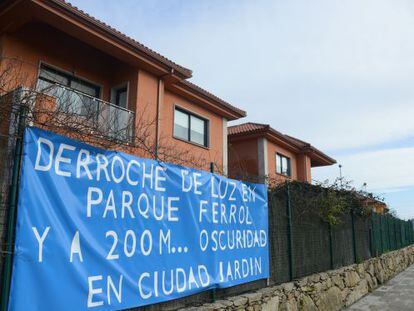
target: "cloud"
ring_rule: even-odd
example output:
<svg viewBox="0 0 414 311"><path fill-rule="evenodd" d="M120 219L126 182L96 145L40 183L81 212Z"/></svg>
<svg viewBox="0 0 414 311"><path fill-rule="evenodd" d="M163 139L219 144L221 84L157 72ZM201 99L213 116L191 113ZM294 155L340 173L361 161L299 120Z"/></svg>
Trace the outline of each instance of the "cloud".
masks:
<svg viewBox="0 0 414 311"><path fill-rule="evenodd" d="M412 80L414 72L414 18L414 1L379 0L317 1L234 1L126 1L122 7L115 1L76 1L79 5L130 35L176 61L194 70L194 82L248 111L248 120L269 123L280 130L307 140L328 151L380 144L396 139L409 138L414 129L414 123L408 121L414 110Z"/></svg>
<svg viewBox="0 0 414 311"><path fill-rule="evenodd" d="M343 176L349 180L353 180L356 187L361 187L365 181L368 186L368 190L380 193L389 193L394 192L398 189L405 190L404 188L414 186L414 165L411 164L414 158L414 147L408 148L398 148L375 151L357 153L345 156L338 159L343 166L342 168ZM337 166L314 168L312 171L314 180L324 180L326 177L332 180L339 176L339 170Z"/></svg>

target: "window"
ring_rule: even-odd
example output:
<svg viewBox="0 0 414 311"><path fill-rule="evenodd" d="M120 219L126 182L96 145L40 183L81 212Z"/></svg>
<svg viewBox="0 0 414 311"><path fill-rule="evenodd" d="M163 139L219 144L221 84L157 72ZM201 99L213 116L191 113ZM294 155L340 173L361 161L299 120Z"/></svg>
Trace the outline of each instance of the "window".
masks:
<svg viewBox="0 0 414 311"><path fill-rule="evenodd" d="M174 136L178 138L208 147L208 121L193 114L179 108L175 108L174 123Z"/></svg>
<svg viewBox="0 0 414 311"><path fill-rule="evenodd" d="M126 109L127 107L127 87L121 87L123 88L116 89L115 92L116 92L115 97L115 105Z"/></svg>
<svg viewBox="0 0 414 311"><path fill-rule="evenodd" d="M47 89L56 84L59 84L75 90L81 93L97 98L99 98L100 94L100 87L86 81L45 65L42 65L40 70L39 81L38 89L42 90Z"/></svg>
<svg viewBox="0 0 414 311"><path fill-rule="evenodd" d="M278 153L276 155L276 173L290 177L291 175L291 163L290 158L285 156Z"/></svg>
<svg viewBox="0 0 414 311"><path fill-rule="evenodd" d="M41 65L37 89L42 92L51 96L56 97L56 101L60 109L67 113L79 115L89 118L97 118L99 107L95 101L95 98L99 98L100 94L100 87L76 77L45 65Z"/></svg>

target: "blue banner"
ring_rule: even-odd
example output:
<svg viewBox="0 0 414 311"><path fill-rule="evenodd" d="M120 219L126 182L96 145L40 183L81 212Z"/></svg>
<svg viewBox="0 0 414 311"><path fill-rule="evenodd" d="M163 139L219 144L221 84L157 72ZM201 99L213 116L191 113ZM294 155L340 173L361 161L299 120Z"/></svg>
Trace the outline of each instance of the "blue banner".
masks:
<svg viewBox="0 0 414 311"><path fill-rule="evenodd" d="M174 299L210 289L227 287L269 277L267 189L265 185L244 183L207 172L141 158L119 152L102 150L50 132L35 128L28 128L25 132L23 163L19 194L15 249L10 295L9 310L116 310L146 305Z"/></svg>

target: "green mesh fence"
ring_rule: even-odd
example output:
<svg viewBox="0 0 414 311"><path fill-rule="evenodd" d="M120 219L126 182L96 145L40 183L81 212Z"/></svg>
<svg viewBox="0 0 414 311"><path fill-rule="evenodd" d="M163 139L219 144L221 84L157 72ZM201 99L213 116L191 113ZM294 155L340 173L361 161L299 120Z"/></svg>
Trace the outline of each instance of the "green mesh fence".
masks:
<svg viewBox="0 0 414 311"><path fill-rule="evenodd" d="M387 252L405 247L414 243L414 235L412 223L408 221L404 221L390 215L383 215L372 213L365 215L357 212L357 206L349 206L342 215L338 224L332 225L323 220L318 211L319 206L305 207L302 202L306 202L308 196L311 201L312 192L304 190L300 193L301 200L291 199L292 192L287 186L278 189L269 195L269 230L271 283L276 284L285 282L315 273L341 267L360 262Z"/></svg>

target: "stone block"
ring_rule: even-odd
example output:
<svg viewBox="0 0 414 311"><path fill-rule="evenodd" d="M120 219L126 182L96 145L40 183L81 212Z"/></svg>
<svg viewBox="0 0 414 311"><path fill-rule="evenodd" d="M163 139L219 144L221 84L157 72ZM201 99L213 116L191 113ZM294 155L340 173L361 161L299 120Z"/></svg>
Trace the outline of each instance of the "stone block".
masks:
<svg viewBox="0 0 414 311"><path fill-rule="evenodd" d="M333 276L332 277L332 281L334 285L341 289L343 289L345 287L342 277L339 275L335 275Z"/></svg>
<svg viewBox="0 0 414 311"><path fill-rule="evenodd" d="M308 283L308 278L306 277L304 278L303 278L296 282L297 286L300 287L306 286Z"/></svg>
<svg viewBox="0 0 414 311"><path fill-rule="evenodd" d="M298 310L297 301L293 299L291 299L284 302L280 305L280 310L283 311L296 311Z"/></svg>
<svg viewBox="0 0 414 311"><path fill-rule="evenodd" d="M360 281L360 277L359 277L358 273L352 270L345 273L345 278L344 278L346 286L348 287L352 287L356 286L359 282Z"/></svg>
<svg viewBox="0 0 414 311"><path fill-rule="evenodd" d="M325 310L334 311L341 310L343 305L342 299L341 292L339 288L334 286L329 289L321 294L318 301L318 306L319 310Z"/></svg>
<svg viewBox="0 0 414 311"><path fill-rule="evenodd" d="M387 279L385 274L383 270L378 270L380 271L376 272L376 274L375 274L379 284L383 284Z"/></svg>
<svg viewBox="0 0 414 311"><path fill-rule="evenodd" d="M324 280L328 279L328 274L326 273L320 273L320 276L321 280Z"/></svg>
<svg viewBox="0 0 414 311"><path fill-rule="evenodd" d="M320 275L318 274L314 274L308 277L308 281L314 283L314 282L318 282L320 279Z"/></svg>
<svg viewBox="0 0 414 311"><path fill-rule="evenodd" d="M374 289L375 289L373 279L370 275L369 273L365 273L365 279L367 282L368 286L368 290L371 291Z"/></svg>
<svg viewBox="0 0 414 311"><path fill-rule="evenodd" d="M318 282L319 283L315 283L313 286L313 291L317 293L321 292L322 290L322 283Z"/></svg>
<svg viewBox="0 0 414 311"><path fill-rule="evenodd" d="M227 299L222 299L224 300L218 300L214 303L218 303L227 307L229 307L233 306L233 302L232 301Z"/></svg>
<svg viewBox="0 0 414 311"><path fill-rule="evenodd" d="M250 304L261 300L262 298L262 294L260 292L256 292L254 293L249 293L242 295L247 298L248 298L248 301Z"/></svg>
<svg viewBox="0 0 414 311"><path fill-rule="evenodd" d="M279 297L275 296L276 297L273 297L267 302L262 306L262 311L278 311L279 309Z"/></svg>
<svg viewBox="0 0 414 311"><path fill-rule="evenodd" d="M262 297L270 297L277 293L279 291L274 289L276 288L272 287L267 287L263 288L257 291L260 292L262 295Z"/></svg>
<svg viewBox="0 0 414 311"><path fill-rule="evenodd" d="M234 297L230 297L229 300L231 300L236 307L243 306L247 304L248 300L246 297L240 296L236 296Z"/></svg>
<svg viewBox="0 0 414 311"><path fill-rule="evenodd" d="M286 283L282 284L283 289L285 292L286 293L287 293L293 290L294 288L294 283L292 282L288 283Z"/></svg>
<svg viewBox="0 0 414 311"><path fill-rule="evenodd" d="M298 309L301 311L318 311L318 309L312 299L307 295L303 295L300 297Z"/></svg>
<svg viewBox="0 0 414 311"><path fill-rule="evenodd" d="M365 273L365 268L363 263L359 264L358 264L356 268L356 270L360 277L364 277Z"/></svg>
<svg viewBox="0 0 414 311"><path fill-rule="evenodd" d="M364 296L368 293L368 289L367 280L364 279L352 290L346 299L345 304L347 307L351 305Z"/></svg>

